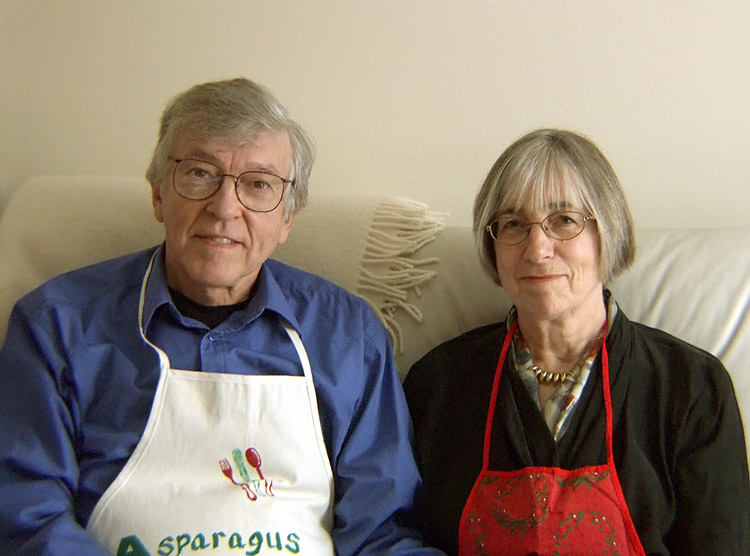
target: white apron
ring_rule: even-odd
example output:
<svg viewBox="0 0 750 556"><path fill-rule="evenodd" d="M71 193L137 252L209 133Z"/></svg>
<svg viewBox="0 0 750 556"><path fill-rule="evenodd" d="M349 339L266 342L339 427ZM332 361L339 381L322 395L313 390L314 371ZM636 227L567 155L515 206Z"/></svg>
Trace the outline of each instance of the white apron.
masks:
<svg viewBox="0 0 750 556"><path fill-rule="evenodd" d="M243 375L173 370L165 353L146 339L142 324L145 287L151 271L150 265L143 280L139 310L139 325L143 339L156 350L160 359L160 379L145 431L130 459L95 507L86 529L113 554L125 556L296 554L322 555L334 553L330 533L332 525L333 479L322 434L309 360L297 332L285 322L284 326L300 357L305 376Z"/></svg>

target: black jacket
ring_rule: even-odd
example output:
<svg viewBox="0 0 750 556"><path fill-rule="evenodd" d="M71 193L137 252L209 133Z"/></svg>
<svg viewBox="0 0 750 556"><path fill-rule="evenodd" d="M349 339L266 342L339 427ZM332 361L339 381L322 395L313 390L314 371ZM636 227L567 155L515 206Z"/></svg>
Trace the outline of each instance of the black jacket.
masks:
<svg viewBox="0 0 750 556"><path fill-rule="evenodd" d="M607 337L614 422L613 445L615 464L634 524L647 554L672 555L750 555L750 484L744 433L731 379L719 359L662 331L631 322L620 310ZM428 541L452 555L458 552L458 524L465 501L481 468L483 438L492 383L506 329L504 323L477 328L435 348L412 367L404 384L415 429L417 455L424 482L420 505L420 514ZM600 354L570 419L569 428L556 445L538 409L507 358L501 380L491 446L490 470L512 470L533 465L570 469L606 463L605 417Z"/></svg>

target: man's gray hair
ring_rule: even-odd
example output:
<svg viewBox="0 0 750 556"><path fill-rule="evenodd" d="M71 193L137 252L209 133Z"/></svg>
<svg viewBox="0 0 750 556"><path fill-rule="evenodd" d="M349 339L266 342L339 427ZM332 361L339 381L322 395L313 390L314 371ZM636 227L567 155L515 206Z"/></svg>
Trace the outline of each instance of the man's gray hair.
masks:
<svg viewBox="0 0 750 556"><path fill-rule="evenodd" d="M162 114L158 140L146 176L152 187L160 187L165 183L175 140L181 133L191 133L207 140L218 139L227 140L239 147L264 132L286 133L290 141L292 153L292 165L290 179L295 182L286 195L285 214L287 218L307 204L309 178L315 155L315 148L312 138L302 127L289 117L285 108L268 89L244 77L196 85L172 98Z"/></svg>

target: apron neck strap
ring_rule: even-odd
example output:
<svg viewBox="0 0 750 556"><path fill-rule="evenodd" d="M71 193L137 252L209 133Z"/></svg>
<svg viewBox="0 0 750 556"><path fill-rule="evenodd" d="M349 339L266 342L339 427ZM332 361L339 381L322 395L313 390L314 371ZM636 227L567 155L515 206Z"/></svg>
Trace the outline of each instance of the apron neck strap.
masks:
<svg viewBox="0 0 750 556"><path fill-rule="evenodd" d="M516 318L511 325L505 337L495 372L486 423L483 453L483 471L487 471L489 466L489 456L492 433L492 426L493 424L500 379L502 370L513 335L518 325Z"/></svg>
<svg viewBox="0 0 750 556"><path fill-rule="evenodd" d="M483 450L483 471L487 471L489 467L489 458L494 418L497 402L500 380L507 353L515 331L518 326L518 320L514 319L505 337L495 372L486 423ZM605 428L605 438L607 450L607 462L613 470L613 412L611 399L608 352L606 347L607 325L605 320L602 343L602 378L606 421Z"/></svg>

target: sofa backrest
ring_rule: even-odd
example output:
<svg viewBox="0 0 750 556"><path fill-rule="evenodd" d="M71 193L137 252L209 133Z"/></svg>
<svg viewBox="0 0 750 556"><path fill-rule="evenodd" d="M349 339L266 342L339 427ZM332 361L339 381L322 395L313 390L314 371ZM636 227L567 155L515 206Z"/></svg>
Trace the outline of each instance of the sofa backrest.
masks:
<svg viewBox="0 0 750 556"><path fill-rule="evenodd" d="M309 206L299 214L288 242L277 250L274 258L314 272L367 299L391 332L397 365L403 378L412 364L432 347L469 329L502 319L511 305L503 290L482 273L469 227L443 225L441 217L422 203L400 199L313 196ZM635 264L609 286L629 318L667 331L719 356L732 376L746 426L750 430L750 229L672 230L644 229L637 231L638 252ZM18 298L51 277L62 272L159 243L163 237L162 227L153 219L148 185L141 177L49 176L32 179L17 189L0 219L0 341L4 336L9 313Z"/></svg>

